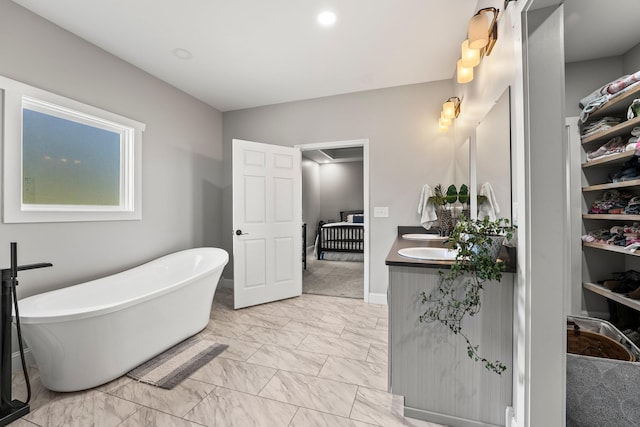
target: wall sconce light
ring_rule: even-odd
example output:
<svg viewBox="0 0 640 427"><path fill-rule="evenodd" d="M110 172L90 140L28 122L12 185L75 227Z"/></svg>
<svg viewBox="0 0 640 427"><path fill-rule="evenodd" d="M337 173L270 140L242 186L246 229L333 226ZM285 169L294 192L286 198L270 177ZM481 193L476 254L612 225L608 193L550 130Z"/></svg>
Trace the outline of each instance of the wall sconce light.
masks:
<svg viewBox="0 0 640 427"><path fill-rule="evenodd" d="M487 7L479 10L471 19L468 26L469 47L473 49L484 49L484 54L488 56L490 53L498 37L496 23L499 10L493 7ZM488 24L487 12L493 15L490 23Z"/></svg>
<svg viewBox="0 0 640 427"><path fill-rule="evenodd" d="M462 84L467 83L473 80L474 76L473 67L465 67L462 62L462 59L459 59L457 63L457 82Z"/></svg>
<svg viewBox="0 0 640 427"><path fill-rule="evenodd" d="M469 47L469 40L465 40L461 46L461 63L463 67L468 68L472 68L479 65L481 57L480 53L480 49L474 49Z"/></svg>
<svg viewBox="0 0 640 427"><path fill-rule="evenodd" d="M443 106L439 120L439 127L440 131L447 131L453 119L457 118L460 113L461 100L457 97L450 97L447 101L443 103Z"/></svg>

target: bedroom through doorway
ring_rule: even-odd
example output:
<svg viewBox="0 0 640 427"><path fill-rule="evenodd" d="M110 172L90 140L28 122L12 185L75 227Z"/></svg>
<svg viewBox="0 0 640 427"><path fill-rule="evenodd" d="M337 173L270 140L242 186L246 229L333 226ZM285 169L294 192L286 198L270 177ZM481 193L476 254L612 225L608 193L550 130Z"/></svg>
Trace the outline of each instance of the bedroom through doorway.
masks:
<svg viewBox="0 0 640 427"><path fill-rule="evenodd" d="M303 240L306 240L302 284L302 293L368 300L368 235L368 140L357 140L303 145L297 146L302 151L302 215L306 230Z"/></svg>

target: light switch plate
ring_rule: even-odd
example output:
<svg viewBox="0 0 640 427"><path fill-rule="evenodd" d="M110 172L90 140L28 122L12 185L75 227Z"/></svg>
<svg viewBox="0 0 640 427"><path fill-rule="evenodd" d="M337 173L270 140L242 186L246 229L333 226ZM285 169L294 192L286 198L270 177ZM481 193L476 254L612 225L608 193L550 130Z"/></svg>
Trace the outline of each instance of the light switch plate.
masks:
<svg viewBox="0 0 640 427"><path fill-rule="evenodd" d="M389 216L389 211L388 207L374 207L374 217L379 218L385 218Z"/></svg>

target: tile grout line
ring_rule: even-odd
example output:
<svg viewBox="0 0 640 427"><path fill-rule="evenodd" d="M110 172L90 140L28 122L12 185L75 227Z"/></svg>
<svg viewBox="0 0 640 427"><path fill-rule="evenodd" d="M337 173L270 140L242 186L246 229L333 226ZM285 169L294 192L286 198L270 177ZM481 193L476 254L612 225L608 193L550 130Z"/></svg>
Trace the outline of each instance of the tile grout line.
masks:
<svg viewBox="0 0 640 427"><path fill-rule="evenodd" d="M184 415L185 416L194 408L199 404L208 396L219 386L207 383L203 381L198 380L188 377L187 379L197 382L213 386L214 388L208 393L199 401L184 414L180 416L160 409L155 408L145 404L131 400L130 399L113 394L114 391L120 389L128 384L124 384L118 387L111 392L103 391L95 389L95 390L115 398L120 399L134 404L139 407L132 415L132 416L141 408L146 408L150 410L155 411L177 418L185 420ZM150 387L155 387L152 385L146 384ZM131 381L136 382L135 379ZM192 422L193 421L187 420L186 421Z"/></svg>

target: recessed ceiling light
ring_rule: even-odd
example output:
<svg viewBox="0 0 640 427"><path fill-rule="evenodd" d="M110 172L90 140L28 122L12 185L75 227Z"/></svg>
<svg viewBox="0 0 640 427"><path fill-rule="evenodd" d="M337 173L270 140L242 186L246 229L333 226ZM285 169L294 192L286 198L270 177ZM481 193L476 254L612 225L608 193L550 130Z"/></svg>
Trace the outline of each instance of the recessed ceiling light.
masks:
<svg viewBox="0 0 640 427"><path fill-rule="evenodd" d="M191 52L186 49L180 48L174 48L172 52L174 56L178 57L176 58L187 60L192 58L193 56Z"/></svg>
<svg viewBox="0 0 640 427"><path fill-rule="evenodd" d="M325 11L320 13L317 17L318 22L323 26L327 27L331 26L336 23L337 18L335 13L331 11Z"/></svg>

